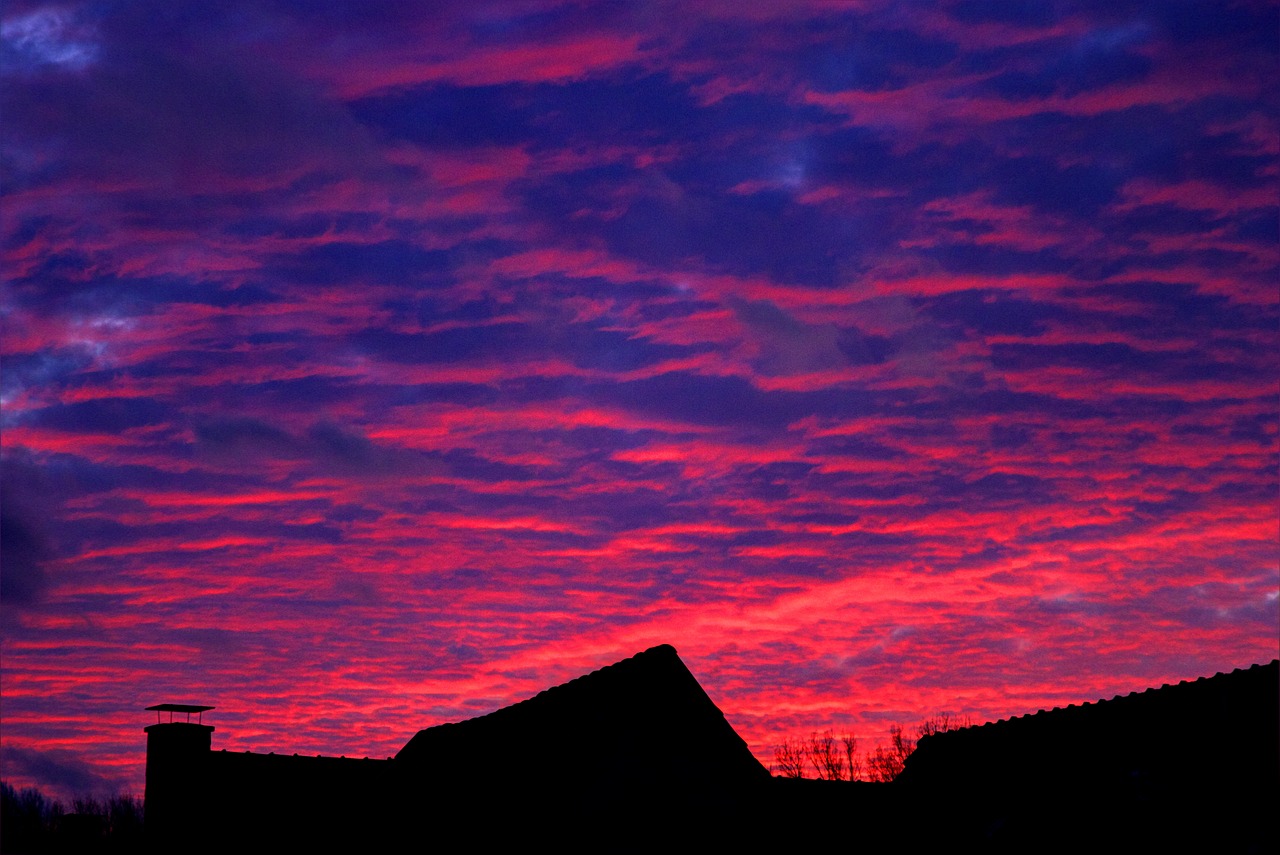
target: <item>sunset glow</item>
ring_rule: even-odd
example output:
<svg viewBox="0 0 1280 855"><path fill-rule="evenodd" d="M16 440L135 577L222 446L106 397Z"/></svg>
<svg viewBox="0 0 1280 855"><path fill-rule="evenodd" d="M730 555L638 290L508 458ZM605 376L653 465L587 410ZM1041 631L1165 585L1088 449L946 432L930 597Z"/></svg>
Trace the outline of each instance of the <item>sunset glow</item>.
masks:
<svg viewBox="0 0 1280 855"><path fill-rule="evenodd" d="M763 763L783 737L838 727L874 744L890 725L945 711L980 722L1268 661L1278 656L1280 553L1278 546L1280 11L1274 2L1168 3L554 3L17 3L4 4L0 33L3 194L3 778L56 793L141 789L147 704L210 703L216 749L390 757L420 728L484 713L657 644L670 643Z"/></svg>

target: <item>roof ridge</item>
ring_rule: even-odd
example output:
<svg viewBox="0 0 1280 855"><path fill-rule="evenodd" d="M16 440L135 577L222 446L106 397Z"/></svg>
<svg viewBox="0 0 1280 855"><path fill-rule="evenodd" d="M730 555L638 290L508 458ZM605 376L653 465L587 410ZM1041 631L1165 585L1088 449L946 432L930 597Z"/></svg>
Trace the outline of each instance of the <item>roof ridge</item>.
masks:
<svg viewBox="0 0 1280 855"><path fill-rule="evenodd" d="M426 728L427 730L465 724L524 706L539 699L590 679L596 678L604 672L615 671L621 666L632 665L638 660L668 653L683 664L674 646L663 643L638 652L630 656L608 664L566 681L546 688L527 698L502 706L497 709L454 722L446 722Z"/></svg>

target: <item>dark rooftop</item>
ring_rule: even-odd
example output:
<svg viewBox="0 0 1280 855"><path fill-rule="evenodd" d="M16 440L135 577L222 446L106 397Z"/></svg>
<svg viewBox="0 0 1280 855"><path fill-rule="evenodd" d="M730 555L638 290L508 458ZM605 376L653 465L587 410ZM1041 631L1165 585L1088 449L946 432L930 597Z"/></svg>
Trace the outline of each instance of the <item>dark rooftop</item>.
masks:
<svg viewBox="0 0 1280 855"><path fill-rule="evenodd" d="M1280 659L1268 663L1091 702L1061 707L922 737L899 780L1015 780L1057 764L1057 775L1096 780L1104 766L1121 775L1156 773L1168 780L1192 777L1275 780L1277 776L1277 698L1280 693ZM1230 750L1226 747L1237 741L1252 745L1248 752Z"/></svg>
<svg viewBox="0 0 1280 855"><path fill-rule="evenodd" d="M660 645L542 692L533 697L474 719L428 728L415 735L396 756L397 762L463 771L499 768L558 779L631 781L668 786L670 781L735 781L769 779L767 774L670 645Z"/></svg>

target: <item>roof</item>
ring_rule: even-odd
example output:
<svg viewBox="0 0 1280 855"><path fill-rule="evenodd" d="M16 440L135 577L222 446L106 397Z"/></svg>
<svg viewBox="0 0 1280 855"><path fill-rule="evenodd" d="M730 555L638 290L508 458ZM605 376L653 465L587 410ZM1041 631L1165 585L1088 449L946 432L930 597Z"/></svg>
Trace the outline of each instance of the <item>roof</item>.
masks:
<svg viewBox="0 0 1280 855"><path fill-rule="evenodd" d="M1077 705L1068 706L922 737L899 780L905 783L979 781L998 787L999 782L1049 777L1099 781L1110 776L1117 779L1154 775L1162 780L1251 780L1271 784L1280 774L1277 764L1277 722L1280 717L1280 659L1264 664ZM1250 751L1237 750L1243 744L1252 746Z"/></svg>
<svg viewBox="0 0 1280 855"><path fill-rule="evenodd" d="M529 699L479 717L425 729L416 734L395 757L398 764L447 771L455 780L488 783L493 777L536 779L545 784L574 787L607 785L632 789L652 785L727 783L768 779L768 774L669 645L660 645L545 691Z"/></svg>

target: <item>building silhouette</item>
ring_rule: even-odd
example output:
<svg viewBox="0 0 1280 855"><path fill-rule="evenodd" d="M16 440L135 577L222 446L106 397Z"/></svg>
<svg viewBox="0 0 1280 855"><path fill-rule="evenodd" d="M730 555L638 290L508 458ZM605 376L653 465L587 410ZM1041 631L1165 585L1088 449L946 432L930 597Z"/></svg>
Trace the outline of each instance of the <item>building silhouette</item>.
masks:
<svg viewBox="0 0 1280 855"><path fill-rule="evenodd" d="M964 851L1146 851L1188 842L1230 851L1273 851L1280 768L1277 740L1280 663L922 738L901 777L892 784L798 781L770 777L669 645L661 645L481 717L421 730L392 758L379 760L212 751L213 728L199 718L208 707L169 704L150 707L163 719L147 727L146 826L153 848L195 851L321 846L327 849L488 849L544 842L561 851L652 851L656 848L792 848L828 845L947 847Z"/></svg>
<svg viewBox="0 0 1280 855"><path fill-rule="evenodd" d="M1280 852L1276 818L1280 797L1280 660L1100 701L1065 707L922 737L895 784L909 800L934 805L933 839L955 838L979 841L989 850L1025 852L1028 841L1040 841L1039 850L1069 851L1104 846L1111 851Z"/></svg>
<svg viewBox="0 0 1280 855"><path fill-rule="evenodd" d="M647 848L676 826L722 835L747 813L771 778L669 645L661 645L482 717L421 730L392 759L377 760L212 751L210 726L182 721L149 725L146 803L148 835L159 846L221 850L246 844L299 846L309 844L398 847L404 839L429 839L445 832L455 839L475 833L487 848L532 839L556 839L561 848ZM609 840L622 830L628 841L620 847Z"/></svg>

